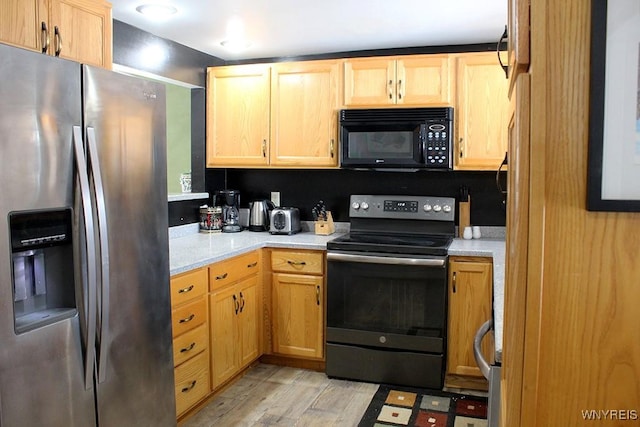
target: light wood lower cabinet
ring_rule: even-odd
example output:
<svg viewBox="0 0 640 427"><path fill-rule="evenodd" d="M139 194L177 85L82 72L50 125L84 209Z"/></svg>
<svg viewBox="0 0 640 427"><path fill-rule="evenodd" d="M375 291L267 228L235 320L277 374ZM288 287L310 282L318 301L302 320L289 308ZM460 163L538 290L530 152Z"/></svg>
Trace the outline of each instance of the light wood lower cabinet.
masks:
<svg viewBox="0 0 640 427"><path fill-rule="evenodd" d="M260 336L261 331L262 295L259 276L259 266L260 252L253 251L210 266L209 301L210 321L211 363L212 390L218 388L261 355Z"/></svg>
<svg viewBox="0 0 640 427"><path fill-rule="evenodd" d="M277 354L316 359L324 358L324 253L320 251L273 250L271 255L272 279L272 332L273 352Z"/></svg>
<svg viewBox="0 0 640 427"><path fill-rule="evenodd" d="M208 323L208 312L206 294L208 279L208 271L206 267L186 273L172 277L170 283L172 307L173 352L176 402L176 414L178 418L194 405L208 395L210 388Z"/></svg>
<svg viewBox="0 0 640 427"><path fill-rule="evenodd" d="M464 381L466 377L480 379L481 388L485 388L486 384L473 355L473 343L475 335L482 324L492 317L492 260L488 258L466 257L451 257L449 264L449 295L447 365L447 385L457 386L452 381ZM487 361L492 361L493 340L486 336L482 344L482 351ZM473 384L463 384L468 388L474 388Z"/></svg>

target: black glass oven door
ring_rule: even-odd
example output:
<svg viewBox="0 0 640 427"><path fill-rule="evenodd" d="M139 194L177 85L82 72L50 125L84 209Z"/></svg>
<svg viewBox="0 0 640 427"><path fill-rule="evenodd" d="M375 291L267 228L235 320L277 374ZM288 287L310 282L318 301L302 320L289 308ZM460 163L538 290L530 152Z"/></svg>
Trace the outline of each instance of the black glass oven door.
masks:
<svg viewBox="0 0 640 427"><path fill-rule="evenodd" d="M327 342L441 353L444 349L446 327L447 283L446 257L441 257L436 260L430 259L397 258L385 256L374 256L334 253L329 252L328 257L327 302Z"/></svg>

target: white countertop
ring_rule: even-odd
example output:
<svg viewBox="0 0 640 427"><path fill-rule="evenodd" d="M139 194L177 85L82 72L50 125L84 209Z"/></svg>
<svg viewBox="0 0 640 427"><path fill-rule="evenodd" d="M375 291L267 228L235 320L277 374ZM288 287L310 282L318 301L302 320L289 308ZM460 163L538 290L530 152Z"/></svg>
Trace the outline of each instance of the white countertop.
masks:
<svg viewBox="0 0 640 427"><path fill-rule="evenodd" d="M320 250L326 250L326 243L331 240L344 234L340 231L328 236L316 235L312 232L303 232L293 235L272 235L267 232L259 232L243 231L239 233L197 233L197 223L195 228L183 226L182 230L170 230L170 274L174 275L226 259L253 250L265 247L275 247ZM449 255L493 257L493 291L494 327L496 354L496 360L501 361L502 345L504 294L505 241L500 239L493 239L465 240L455 238L449 249Z"/></svg>

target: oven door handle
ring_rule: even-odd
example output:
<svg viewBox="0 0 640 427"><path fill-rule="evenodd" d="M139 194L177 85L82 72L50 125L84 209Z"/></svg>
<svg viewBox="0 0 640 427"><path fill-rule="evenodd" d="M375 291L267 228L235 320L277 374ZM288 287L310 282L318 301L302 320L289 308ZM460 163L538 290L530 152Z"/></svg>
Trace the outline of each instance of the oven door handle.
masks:
<svg viewBox="0 0 640 427"><path fill-rule="evenodd" d="M415 258L394 257L363 255L354 254L336 253L329 252L327 255L327 261L348 262L353 262L377 264L403 265L433 267L445 268L446 259L440 258L433 259Z"/></svg>

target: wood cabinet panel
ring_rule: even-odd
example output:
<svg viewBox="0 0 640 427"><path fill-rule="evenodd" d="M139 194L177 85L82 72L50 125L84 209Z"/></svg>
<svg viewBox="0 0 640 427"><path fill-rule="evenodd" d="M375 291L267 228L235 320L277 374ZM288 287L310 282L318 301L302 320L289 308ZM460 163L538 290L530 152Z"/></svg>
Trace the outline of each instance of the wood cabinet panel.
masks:
<svg viewBox="0 0 640 427"><path fill-rule="evenodd" d="M272 278L274 314L273 325L273 349L274 353L314 358L321 358L324 354L324 330L323 317L324 295L323 277L295 274L273 273Z"/></svg>
<svg viewBox="0 0 640 427"><path fill-rule="evenodd" d="M344 63L344 105L349 107L358 106L392 106L396 105L409 106L444 105L451 103L450 55L442 55L411 55L403 56L347 59Z"/></svg>
<svg viewBox="0 0 640 427"><path fill-rule="evenodd" d="M508 83L502 70L498 64L495 52L474 53L462 54L456 57L457 73L457 106L456 111L458 140L456 145L455 168L477 170L486 169L497 170L504 157L507 150L507 125L509 105L508 98Z"/></svg>
<svg viewBox="0 0 640 427"><path fill-rule="evenodd" d="M276 250L271 253L271 266L273 271L303 274L322 274L324 269L324 257L323 252L315 251Z"/></svg>
<svg viewBox="0 0 640 427"><path fill-rule="evenodd" d="M337 166L338 162L337 144L340 70L338 60L312 61L274 64L272 68L271 101L271 133L270 164L288 166Z"/></svg>
<svg viewBox="0 0 640 427"><path fill-rule="evenodd" d="M509 92L511 92L515 83L517 76L521 73L527 71L530 61L530 0L508 0L508 42Z"/></svg>
<svg viewBox="0 0 640 427"><path fill-rule="evenodd" d="M175 381L176 409L177 417L181 415L188 409L206 396L210 392L208 361L207 352L203 352L184 363L175 369Z"/></svg>
<svg viewBox="0 0 640 427"><path fill-rule="evenodd" d="M449 308L448 321L447 374L452 374L476 377L482 377L473 354L473 341L476 333L482 324L492 318L492 260L482 261L467 261L462 258L454 258L449 265ZM493 360L493 342L485 337L481 348L487 361Z"/></svg>
<svg viewBox="0 0 640 427"><path fill-rule="evenodd" d="M254 251L223 261L213 264L209 266L209 291L220 289L241 279L251 274L257 273L260 269L259 262L260 255L258 251Z"/></svg>
<svg viewBox="0 0 640 427"><path fill-rule="evenodd" d="M208 329L206 323L205 323L173 339L173 350L174 366L177 366L199 353L206 350L208 347Z"/></svg>
<svg viewBox="0 0 640 427"><path fill-rule="evenodd" d="M269 161L270 97L270 80L271 70L268 64L215 67L207 69L207 166L252 166L267 165Z"/></svg>
<svg viewBox="0 0 640 427"><path fill-rule="evenodd" d="M171 296L172 307L175 307L191 299L203 296L206 294L208 286L208 270L204 268L196 270L177 276L171 278L170 290Z"/></svg>
<svg viewBox="0 0 640 427"><path fill-rule="evenodd" d="M172 310L172 324L173 336L176 337L204 323L207 318L207 306L205 298L200 298Z"/></svg>
<svg viewBox="0 0 640 427"><path fill-rule="evenodd" d="M1 42L26 48L31 50L40 51L43 45L43 36L42 23L48 29L48 9L46 0L3 0L0 4L0 40ZM44 36L45 44L48 32L45 30Z"/></svg>
<svg viewBox="0 0 640 427"><path fill-rule="evenodd" d="M112 30L111 7L109 3L98 0L50 0L51 7L50 18L52 37L52 49L57 56L95 66L111 68L112 58Z"/></svg>
<svg viewBox="0 0 640 427"><path fill-rule="evenodd" d="M212 292L209 297L210 305L210 331L211 353L211 365L213 388L218 387L254 360L260 355L259 336L261 330L259 326L260 316L260 301L258 297L258 280L257 275L253 275L231 286Z"/></svg>

